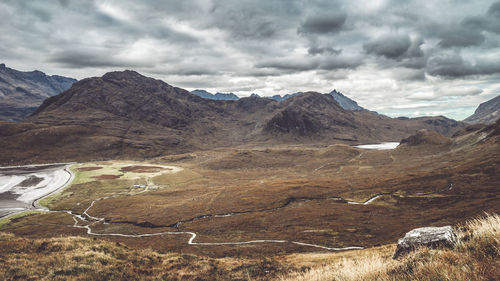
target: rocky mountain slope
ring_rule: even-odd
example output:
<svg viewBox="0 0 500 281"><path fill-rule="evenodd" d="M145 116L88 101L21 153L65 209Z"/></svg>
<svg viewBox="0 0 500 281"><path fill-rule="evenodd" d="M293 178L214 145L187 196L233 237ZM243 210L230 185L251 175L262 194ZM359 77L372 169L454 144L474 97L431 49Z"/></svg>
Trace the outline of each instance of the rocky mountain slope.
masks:
<svg viewBox="0 0 500 281"><path fill-rule="evenodd" d="M475 110L474 114L464 119L464 122L475 124L480 124L478 123L487 124L492 124L496 122L500 117L500 94L494 98L490 100L480 104L476 110Z"/></svg>
<svg viewBox="0 0 500 281"><path fill-rule="evenodd" d="M351 99L344 95L340 92L335 89L329 93L334 99L343 109L348 110L365 110L365 109L357 104L357 102ZM291 94L287 94L283 96L279 95L275 95L270 98L280 102L296 96L299 95L303 94L303 92L298 92Z"/></svg>
<svg viewBox="0 0 500 281"><path fill-rule="evenodd" d="M69 90L45 100L34 114L21 123L0 122L0 163L7 164L30 161L34 162L120 158L145 158L169 153L243 144L332 143L354 144L387 141L397 141L412 134L419 129L431 129L448 136L463 127L462 123L443 117L426 117L410 119L395 119L367 111L354 111L344 110L331 95L312 92L307 92L281 102L266 98L252 97L226 101L203 99L185 90L171 86L162 81L143 76L133 71L110 72L101 77L88 78L75 83Z"/></svg>
<svg viewBox="0 0 500 281"><path fill-rule="evenodd" d="M33 112L46 98L60 93L70 88L73 83L77 81L76 79L55 75L49 76L40 71L22 72L6 67L5 64L0 64L0 120L9 121L20 121Z"/></svg>
<svg viewBox="0 0 500 281"><path fill-rule="evenodd" d="M334 89L334 90L329 93L339 104L343 109L350 110L365 110L365 109L357 104L357 102L347 97L340 92Z"/></svg>

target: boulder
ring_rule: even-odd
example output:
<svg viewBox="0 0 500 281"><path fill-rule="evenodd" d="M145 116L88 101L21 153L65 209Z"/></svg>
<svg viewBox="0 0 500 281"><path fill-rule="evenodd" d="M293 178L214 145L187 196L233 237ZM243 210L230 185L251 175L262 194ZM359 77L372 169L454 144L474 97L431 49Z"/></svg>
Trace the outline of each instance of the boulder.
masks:
<svg viewBox="0 0 500 281"><path fill-rule="evenodd" d="M415 249L419 247L430 247L434 248L443 247L453 248L457 243L457 237L451 226L445 226L441 227L425 227L414 229L406 233L404 237L398 240L397 248L392 259L396 259L402 256L407 254Z"/></svg>

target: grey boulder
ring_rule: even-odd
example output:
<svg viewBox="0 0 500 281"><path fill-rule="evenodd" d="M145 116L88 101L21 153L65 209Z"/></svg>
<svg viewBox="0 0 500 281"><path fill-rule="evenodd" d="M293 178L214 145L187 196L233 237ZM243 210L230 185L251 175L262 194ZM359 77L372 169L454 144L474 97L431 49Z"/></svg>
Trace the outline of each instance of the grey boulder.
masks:
<svg viewBox="0 0 500 281"><path fill-rule="evenodd" d="M415 249L419 247L428 247L435 248L442 247L453 248L457 243L457 237L451 226L445 226L441 227L425 227L414 229L406 233L404 237L398 240L397 248L392 259L396 259L402 256L407 254Z"/></svg>

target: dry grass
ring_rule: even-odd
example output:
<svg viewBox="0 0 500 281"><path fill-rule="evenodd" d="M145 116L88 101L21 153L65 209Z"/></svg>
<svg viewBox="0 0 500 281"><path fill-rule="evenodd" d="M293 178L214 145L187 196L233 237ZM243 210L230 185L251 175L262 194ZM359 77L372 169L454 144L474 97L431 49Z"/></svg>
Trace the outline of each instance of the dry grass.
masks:
<svg viewBox="0 0 500 281"><path fill-rule="evenodd" d="M498 213L471 220L466 223L457 230L460 242L455 249L422 249L409 255L401 260L393 260L387 252L372 252L372 256L365 256L340 260L314 268L306 272L297 272L278 279L282 281L340 280L344 281L357 280L379 280L383 281L408 280L462 280L473 281L500 280L500 217Z"/></svg>
<svg viewBox="0 0 500 281"><path fill-rule="evenodd" d="M407 280L467 280L473 281L500 280L500 215L488 215L470 221L456 229L461 240L455 249L438 250L422 249L409 255L401 260L391 260L394 245L389 245L357 251L326 254L296 254L283 257L272 257L257 259L227 258L213 258L175 253L160 253L150 249L136 250L119 243L76 237L33 239L22 238L6 233L0 233L0 280L268 280L275 279L283 281L356 280L380 280L384 281Z"/></svg>
<svg viewBox="0 0 500 281"><path fill-rule="evenodd" d="M192 255L172 253L165 254L159 253L150 249L138 250L131 249L123 244L85 238L72 237L41 239L32 239L20 238L14 235L0 232L0 280L189 280L265 280L276 277L277 272L281 274L288 270L275 261L265 259L255 260L229 259L231 258L217 259Z"/></svg>

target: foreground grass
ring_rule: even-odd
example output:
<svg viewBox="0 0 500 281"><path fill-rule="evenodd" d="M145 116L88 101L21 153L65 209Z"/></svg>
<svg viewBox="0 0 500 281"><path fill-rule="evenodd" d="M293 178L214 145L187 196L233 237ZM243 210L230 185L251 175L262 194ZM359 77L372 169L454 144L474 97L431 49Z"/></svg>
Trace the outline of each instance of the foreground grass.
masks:
<svg viewBox="0 0 500 281"><path fill-rule="evenodd" d="M74 237L39 239L27 239L0 232L0 280L250 280L266 280L288 271L275 261L265 259L243 260L225 258L219 259L174 253L170 254L163 254L150 250L135 250L119 243L114 243L101 240Z"/></svg>
<svg viewBox="0 0 500 281"><path fill-rule="evenodd" d="M285 281L299 281L340 280L344 281L367 280L395 281L400 280L465 280L469 281L490 280L500 280L500 215L487 216L469 221L457 230L461 242L453 249L439 249L435 250L424 248L417 251L400 260L392 260L392 253L387 251L373 252L368 256L361 256L328 263L305 272L297 272L290 275L283 276L278 280Z"/></svg>
<svg viewBox="0 0 500 281"><path fill-rule="evenodd" d="M392 260L393 245L384 246L365 250L340 253L296 254L285 257L254 259L222 258L218 259L177 253L164 254L151 250L136 250L119 243L114 243L102 240L76 237L33 239L20 238L10 234L0 232L0 280L268 280L275 279L283 281L322 280L446 280L500 280L500 215L490 215L485 217L469 221L457 230L461 242L453 249L421 249L399 260ZM305 260L309 260L310 264L303 266Z"/></svg>

